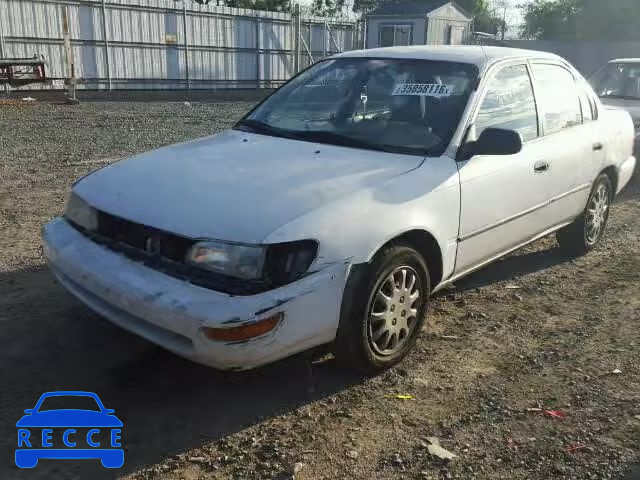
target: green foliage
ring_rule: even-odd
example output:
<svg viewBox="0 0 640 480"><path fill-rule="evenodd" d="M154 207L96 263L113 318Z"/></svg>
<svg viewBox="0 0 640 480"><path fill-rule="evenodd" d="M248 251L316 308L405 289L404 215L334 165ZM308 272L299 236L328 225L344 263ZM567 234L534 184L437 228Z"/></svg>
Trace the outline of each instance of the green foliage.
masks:
<svg viewBox="0 0 640 480"><path fill-rule="evenodd" d="M335 17L340 16L341 13L345 4L345 0L313 0L312 2L311 11L313 15L323 17Z"/></svg>
<svg viewBox="0 0 640 480"><path fill-rule="evenodd" d="M615 40L640 40L640 0L583 0L585 5L578 21L578 34L579 38Z"/></svg>
<svg viewBox="0 0 640 480"><path fill-rule="evenodd" d="M353 11L357 13L361 13L365 14L373 10L384 2L379 0L354 0Z"/></svg>
<svg viewBox="0 0 640 480"><path fill-rule="evenodd" d="M197 3L205 5L212 3L218 5L224 5L230 7L269 11L282 12L290 12L290 0L226 0L222 1L218 0L192 0Z"/></svg>
<svg viewBox="0 0 640 480"><path fill-rule="evenodd" d="M626 40L640 40L640 0L535 0L521 6L526 21L522 32L524 36L541 39Z"/></svg>
<svg viewBox="0 0 640 480"><path fill-rule="evenodd" d="M584 0L534 0L520 7L524 12L525 25L522 32L525 37L533 37L543 39L554 38L558 39L563 38L576 38L577 18L583 8Z"/></svg>

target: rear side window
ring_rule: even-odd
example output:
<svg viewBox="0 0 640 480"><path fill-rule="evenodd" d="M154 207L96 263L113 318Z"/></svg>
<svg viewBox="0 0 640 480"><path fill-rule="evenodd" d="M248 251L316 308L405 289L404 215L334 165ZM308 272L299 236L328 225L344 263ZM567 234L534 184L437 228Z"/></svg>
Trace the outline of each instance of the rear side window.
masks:
<svg viewBox="0 0 640 480"><path fill-rule="evenodd" d="M498 72L488 85L487 91L479 110L475 125L477 138L486 129L491 127L514 130L520 133L524 142L538 138L538 120L535 100L529 74L525 65L508 66Z"/></svg>
<svg viewBox="0 0 640 480"><path fill-rule="evenodd" d="M577 86L573 75L567 70L559 65L541 64L533 64L533 70L537 88L537 98L541 105L544 112L543 122L545 135L554 134L582 123L582 109Z"/></svg>
<svg viewBox="0 0 640 480"><path fill-rule="evenodd" d="M592 121L594 117L592 109L592 104L588 95L585 89L579 87L578 93L580 98L580 102L582 111L583 122Z"/></svg>

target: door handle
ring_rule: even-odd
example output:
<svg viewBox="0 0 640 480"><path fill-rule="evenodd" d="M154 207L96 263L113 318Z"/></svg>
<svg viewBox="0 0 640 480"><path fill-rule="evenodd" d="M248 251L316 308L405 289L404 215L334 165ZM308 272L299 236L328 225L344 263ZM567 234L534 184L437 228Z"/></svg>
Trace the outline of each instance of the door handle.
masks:
<svg viewBox="0 0 640 480"><path fill-rule="evenodd" d="M548 171L550 167L548 162L544 161L539 161L535 163L534 168L534 172L538 173L542 173Z"/></svg>
<svg viewBox="0 0 640 480"><path fill-rule="evenodd" d="M594 152L595 151L601 151L603 148L603 144L598 142L598 143L593 144L592 148Z"/></svg>

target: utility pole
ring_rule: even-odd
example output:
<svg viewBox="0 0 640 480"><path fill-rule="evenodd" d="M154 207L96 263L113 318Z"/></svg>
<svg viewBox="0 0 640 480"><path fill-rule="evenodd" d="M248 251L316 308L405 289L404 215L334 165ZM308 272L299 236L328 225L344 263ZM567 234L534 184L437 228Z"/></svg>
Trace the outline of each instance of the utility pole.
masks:
<svg viewBox="0 0 640 480"><path fill-rule="evenodd" d="M67 96L66 103L75 104L79 103L76 97L76 88L75 67L70 39L69 24L69 17L68 6L64 5L62 8L63 33L67 71Z"/></svg>
<svg viewBox="0 0 640 480"><path fill-rule="evenodd" d="M301 39L301 19L300 6L298 2L294 6L294 13L293 17L294 23L294 74L297 74L300 70Z"/></svg>

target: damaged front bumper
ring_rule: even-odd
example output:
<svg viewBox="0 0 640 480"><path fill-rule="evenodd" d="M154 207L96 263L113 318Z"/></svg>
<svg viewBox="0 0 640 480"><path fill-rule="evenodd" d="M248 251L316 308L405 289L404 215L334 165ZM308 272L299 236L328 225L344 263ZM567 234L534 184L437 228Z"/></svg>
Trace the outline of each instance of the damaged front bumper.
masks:
<svg viewBox="0 0 640 480"><path fill-rule="evenodd" d="M112 322L186 358L220 369L250 369L332 341L336 335L343 292L349 266L347 262L332 264L298 281L271 291L251 296L233 296L203 288L158 272L95 243L70 226L64 219L58 217L43 227L43 247L51 270L61 283L73 294L94 310ZM210 340L203 333L203 328L231 328L249 324L279 313L283 316L277 327L265 335L241 342L226 342Z"/></svg>

